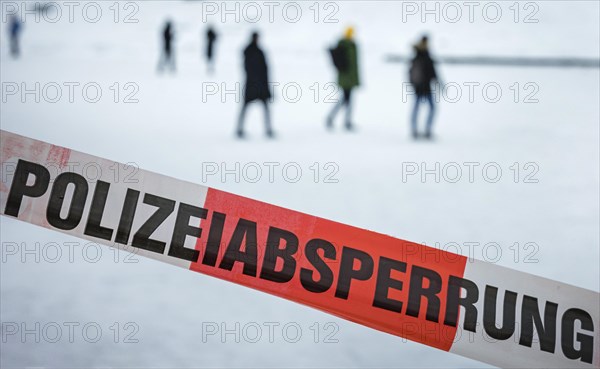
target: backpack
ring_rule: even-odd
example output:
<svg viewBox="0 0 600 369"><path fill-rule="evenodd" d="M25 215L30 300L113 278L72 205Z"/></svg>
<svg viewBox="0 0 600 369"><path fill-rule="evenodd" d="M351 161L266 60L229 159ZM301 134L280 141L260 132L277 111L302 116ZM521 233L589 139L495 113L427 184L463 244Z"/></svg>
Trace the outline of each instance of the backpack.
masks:
<svg viewBox="0 0 600 369"><path fill-rule="evenodd" d="M412 63L411 67L409 71L409 77L410 83L414 86L420 86L430 81L426 81L425 63L423 58L415 58Z"/></svg>
<svg viewBox="0 0 600 369"><path fill-rule="evenodd" d="M334 48L330 48L329 51L333 63L338 72L345 72L348 68L348 59L346 51L344 47L340 43Z"/></svg>

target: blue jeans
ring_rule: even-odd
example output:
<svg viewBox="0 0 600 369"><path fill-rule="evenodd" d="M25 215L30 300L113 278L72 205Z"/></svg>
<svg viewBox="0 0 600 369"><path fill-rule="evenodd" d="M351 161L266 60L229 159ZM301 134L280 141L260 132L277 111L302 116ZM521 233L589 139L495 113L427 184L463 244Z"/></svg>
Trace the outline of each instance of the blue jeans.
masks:
<svg viewBox="0 0 600 369"><path fill-rule="evenodd" d="M412 115L412 131L413 135L417 135L417 121L419 108L422 102L428 102L429 106L429 112L427 120L426 130L426 134L430 136L432 127L435 110L433 96L431 93L424 95L416 95L415 103Z"/></svg>

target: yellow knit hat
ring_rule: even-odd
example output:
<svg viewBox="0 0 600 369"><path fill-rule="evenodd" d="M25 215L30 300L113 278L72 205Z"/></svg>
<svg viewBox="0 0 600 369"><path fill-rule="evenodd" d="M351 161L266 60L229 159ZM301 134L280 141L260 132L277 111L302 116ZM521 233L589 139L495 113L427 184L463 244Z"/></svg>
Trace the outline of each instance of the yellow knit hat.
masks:
<svg viewBox="0 0 600 369"><path fill-rule="evenodd" d="M352 39L354 35L354 28L351 26L350 26L346 28L345 33L345 38L350 39Z"/></svg>

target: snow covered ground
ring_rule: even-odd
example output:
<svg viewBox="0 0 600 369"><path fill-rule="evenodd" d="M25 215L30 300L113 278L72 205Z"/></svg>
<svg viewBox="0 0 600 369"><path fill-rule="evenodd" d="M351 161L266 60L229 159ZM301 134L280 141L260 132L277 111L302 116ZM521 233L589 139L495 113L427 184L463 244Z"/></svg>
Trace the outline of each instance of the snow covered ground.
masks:
<svg viewBox="0 0 600 369"><path fill-rule="evenodd" d="M210 15L222 2L156 1L124 3L99 2L103 14L96 24L85 19L81 12L87 2L76 7L70 23L66 4L60 3L63 15L56 23L26 18L21 59L14 61L8 55L5 13L10 10L3 0L1 41L2 129L179 178L398 237L427 244L596 291L600 290L599 173L600 69L506 68L439 65L439 73L450 87L438 106L435 142L413 142L407 127L413 100L403 92L408 67L384 62L387 54L409 54L411 45L425 30L431 35L434 54L572 57L600 57L599 2L545 1L518 4L518 15L512 2L498 2L502 14L495 24L494 8L478 2L470 22L466 6L459 22L446 3L440 3L440 20L429 15L424 23L405 2L383 1L318 2L298 2L302 14L294 24L296 6L278 2L271 23L266 3L256 2L263 13L259 23L246 3L239 3L239 23L231 15L222 23L221 13ZM0 366L108 367L482 367L486 365L381 333L284 300L215 279L106 248L99 249L67 236L1 217L0 312L3 325ZM233 91L242 79L240 53L252 30L259 29L276 87L272 111L277 140L265 139L261 108L253 107L247 116L248 140L241 142L232 137L240 106ZM333 105L326 100L335 77L326 52L349 24L355 25L360 54L362 87L355 96L356 133L343 132L340 120L334 133L324 131L324 118ZM175 22L178 71L175 75L156 75L160 27L168 16ZM216 74L208 75L202 59L201 37L208 22L219 32ZM243 177L212 175L206 169L213 163L250 170L253 162L261 164L264 175L253 184L254 171ZM38 322L40 335L6 336L6 322L33 330ZM303 176L294 184L280 170L287 164L301 167ZM415 165L432 169L439 163L439 183L433 175L407 174ZM239 343L234 334L206 336L207 328L236 330L239 322ZM265 161L280 164L270 182ZM34 89L39 82L40 102L21 88ZM94 85L103 91L96 104L85 100L94 98ZM70 103L68 82L78 82ZM467 162L476 164L471 181ZM88 19L95 16L93 6L87 5ZM123 103L130 92L137 103ZM129 13L138 23L123 23ZM257 325L263 335L253 343ZM69 242L78 242L70 258ZM462 178L456 179L456 165L462 170ZM82 87L88 83L88 95L82 96ZM13 95L7 91L16 85L20 89ZM54 340L57 325L63 336ZM103 336L92 342L99 327ZM57 84L62 94L55 104ZM495 168L503 170L495 183ZM75 324L69 341L69 321ZM320 169L316 183L314 162ZM331 184L324 176L334 172ZM470 100L469 85L475 86Z"/></svg>

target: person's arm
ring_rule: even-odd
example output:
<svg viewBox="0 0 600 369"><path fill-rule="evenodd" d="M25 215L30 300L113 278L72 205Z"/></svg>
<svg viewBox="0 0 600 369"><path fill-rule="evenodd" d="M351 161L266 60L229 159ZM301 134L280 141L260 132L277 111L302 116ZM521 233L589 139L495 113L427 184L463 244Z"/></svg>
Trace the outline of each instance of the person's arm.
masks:
<svg viewBox="0 0 600 369"><path fill-rule="evenodd" d="M437 72L437 67L436 69L435 61L432 60L431 65L432 74L433 78L432 81L437 84L440 89L443 93L447 92L446 89L447 87L441 79Z"/></svg>
<svg viewBox="0 0 600 369"><path fill-rule="evenodd" d="M355 42L354 45L354 60L356 72L356 76L357 84L360 85L360 76L359 57L359 51L358 47Z"/></svg>
<svg viewBox="0 0 600 369"><path fill-rule="evenodd" d="M266 77L267 81L269 80L268 76L268 66L266 61L266 57L264 53L264 52L261 51L262 63L263 64L265 79Z"/></svg>
<svg viewBox="0 0 600 369"><path fill-rule="evenodd" d="M249 58L246 51L247 51L247 49L243 52L244 64L244 69L247 74L248 74L250 68L249 63Z"/></svg>
<svg viewBox="0 0 600 369"><path fill-rule="evenodd" d="M437 73L434 60L430 58L429 57L430 68L430 72L432 80L436 80L437 82L438 78Z"/></svg>

